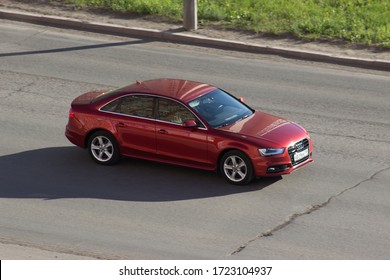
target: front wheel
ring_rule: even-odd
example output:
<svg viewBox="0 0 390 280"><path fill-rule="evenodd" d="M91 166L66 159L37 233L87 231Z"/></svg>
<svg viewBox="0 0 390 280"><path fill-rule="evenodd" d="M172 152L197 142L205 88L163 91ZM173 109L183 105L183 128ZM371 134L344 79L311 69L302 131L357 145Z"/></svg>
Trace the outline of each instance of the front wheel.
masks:
<svg viewBox="0 0 390 280"><path fill-rule="evenodd" d="M105 131L98 131L93 133L89 139L88 144L88 150L90 155L94 161L100 164L106 165L110 165L115 163L119 160L120 156L118 145L114 137L109 133Z"/></svg>
<svg viewBox="0 0 390 280"><path fill-rule="evenodd" d="M237 150L233 150L228 152L221 158L220 165L220 170L223 175L228 182L234 184L238 185L242 185L247 184L252 181L254 177L253 172L253 168L252 164L250 160L246 154Z"/></svg>

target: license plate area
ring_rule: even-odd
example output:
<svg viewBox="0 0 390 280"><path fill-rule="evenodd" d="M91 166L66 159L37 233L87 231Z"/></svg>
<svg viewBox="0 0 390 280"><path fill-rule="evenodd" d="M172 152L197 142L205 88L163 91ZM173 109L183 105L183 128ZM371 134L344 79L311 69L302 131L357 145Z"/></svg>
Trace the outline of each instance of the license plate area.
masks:
<svg viewBox="0 0 390 280"><path fill-rule="evenodd" d="M297 152L295 152L293 156L294 160L295 164L296 163L302 160L303 159L307 158L309 155L309 149L307 149Z"/></svg>

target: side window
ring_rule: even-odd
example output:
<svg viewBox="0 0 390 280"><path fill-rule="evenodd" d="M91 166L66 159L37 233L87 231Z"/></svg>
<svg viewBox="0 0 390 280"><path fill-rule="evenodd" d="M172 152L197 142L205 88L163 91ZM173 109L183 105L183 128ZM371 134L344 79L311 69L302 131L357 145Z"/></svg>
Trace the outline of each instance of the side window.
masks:
<svg viewBox="0 0 390 280"><path fill-rule="evenodd" d="M160 98L159 97L158 114L157 118L160 120L168 122L176 123L177 124L181 124L187 120L196 120L196 117L186 108L182 105L174 101L168 99Z"/></svg>
<svg viewBox="0 0 390 280"><path fill-rule="evenodd" d="M116 99L118 100L115 100L107 104L101 108L101 111L112 112L116 112L116 110L121 101L121 99Z"/></svg>
<svg viewBox="0 0 390 280"><path fill-rule="evenodd" d="M148 118L153 118L154 98L152 97L140 95L129 95L118 99L104 106L101 110L124 114L127 115L143 117Z"/></svg>

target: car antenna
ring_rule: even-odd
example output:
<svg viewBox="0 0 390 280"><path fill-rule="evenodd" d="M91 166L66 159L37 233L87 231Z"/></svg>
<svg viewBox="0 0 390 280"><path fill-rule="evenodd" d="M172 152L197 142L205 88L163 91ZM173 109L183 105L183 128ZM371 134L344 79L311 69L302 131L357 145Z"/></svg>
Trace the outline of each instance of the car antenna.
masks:
<svg viewBox="0 0 390 280"><path fill-rule="evenodd" d="M141 81L137 80L136 79L136 83L137 85L141 85L143 83Z"/></svg>

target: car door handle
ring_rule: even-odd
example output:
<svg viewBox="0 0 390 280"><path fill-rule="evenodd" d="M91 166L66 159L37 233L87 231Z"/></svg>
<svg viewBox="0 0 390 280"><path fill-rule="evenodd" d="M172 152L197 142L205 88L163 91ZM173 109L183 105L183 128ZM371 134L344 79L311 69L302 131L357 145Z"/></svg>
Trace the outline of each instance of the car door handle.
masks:
<svg viewBox="0 0 390 280"><path fill-rule="evenodd" d="M163 134L168 134L168 132L166 130L162 129L158 130L158 133Z"/></svg>
<svg viewBox="0 0 390 280"><path fill-rule="evenodd" d="M118 127L125 127L125 124L121 122L119 124L118 122Z"/></svg>

